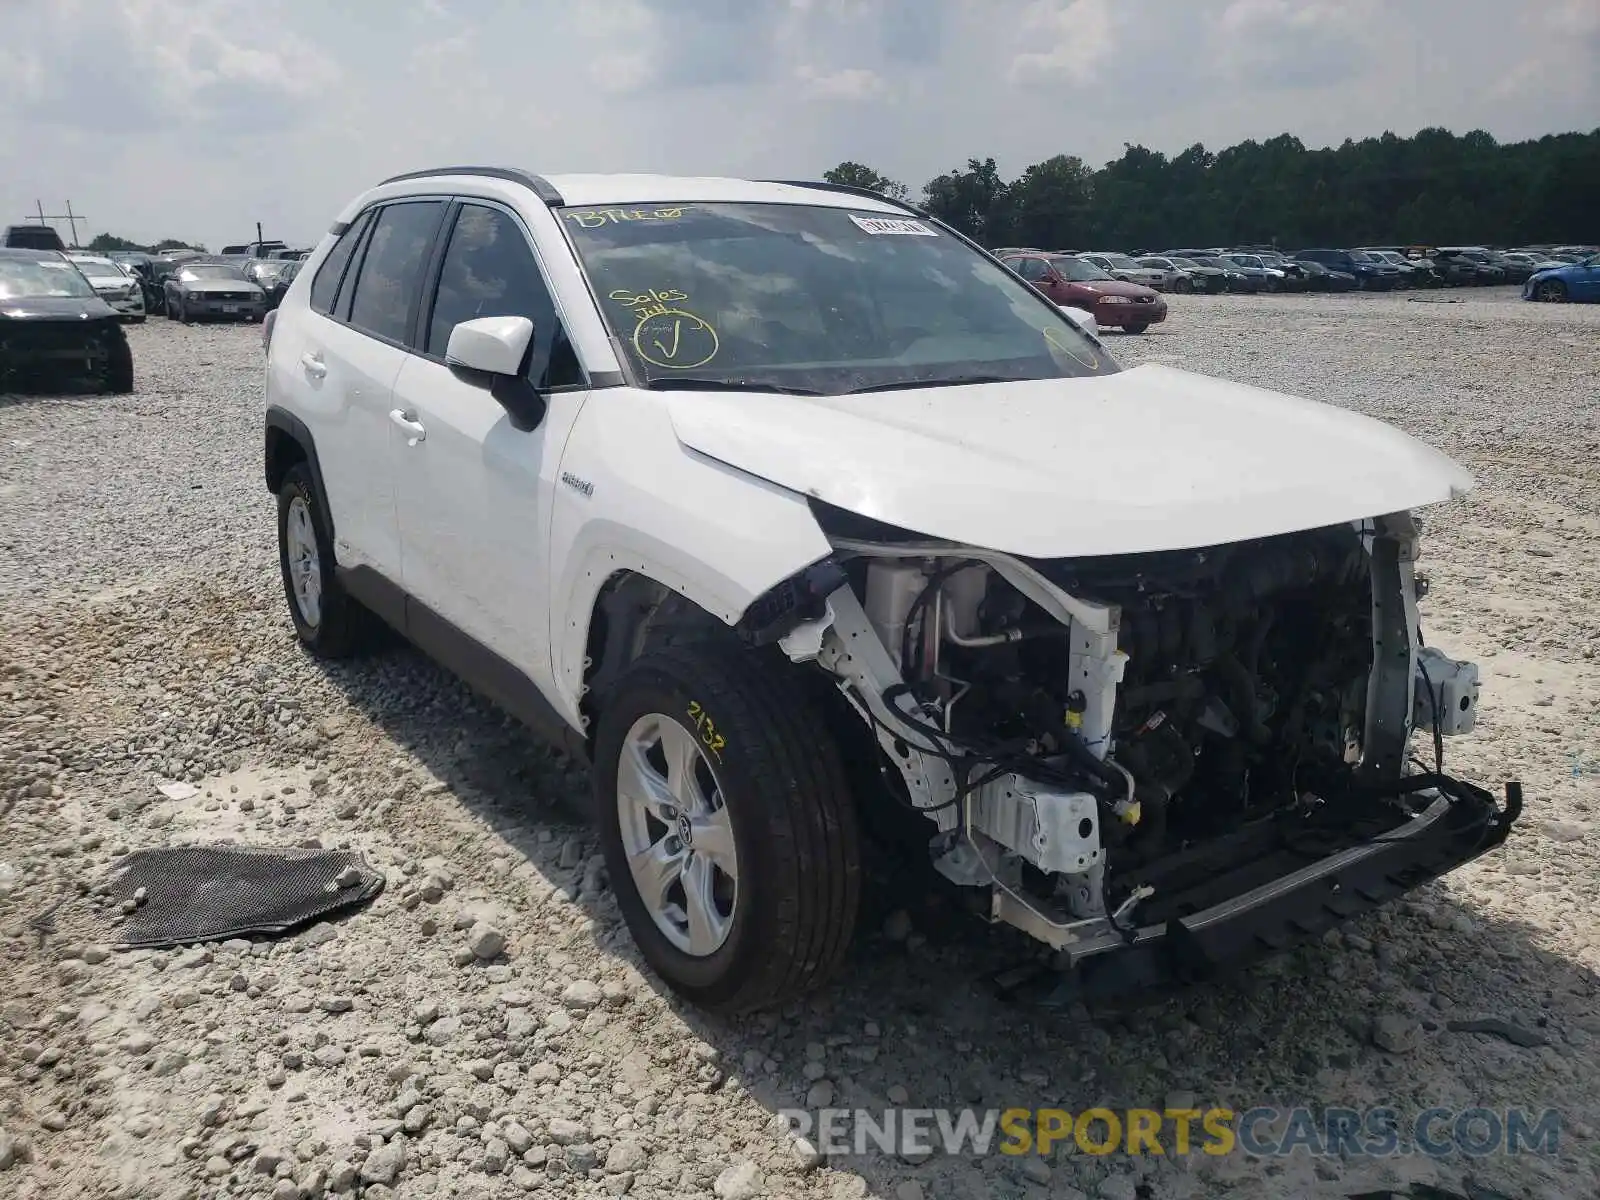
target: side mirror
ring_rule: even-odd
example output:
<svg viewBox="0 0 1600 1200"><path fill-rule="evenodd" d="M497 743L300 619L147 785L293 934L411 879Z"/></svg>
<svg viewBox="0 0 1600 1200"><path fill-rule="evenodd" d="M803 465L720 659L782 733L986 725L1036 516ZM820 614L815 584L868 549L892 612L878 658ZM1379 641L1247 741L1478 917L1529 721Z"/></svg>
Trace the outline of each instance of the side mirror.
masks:
<svg viewBox="0 0 1600 1200"><path fill-rule="evenodd" d="M538 426L545 412L545 400L528 380L525 366L534 335L534 326L529 318L518 316L499 316L474 319L459 323L451 331L445 354L446 367L464 381L486 388L508 413L513 427L524 433Z"/></svg>

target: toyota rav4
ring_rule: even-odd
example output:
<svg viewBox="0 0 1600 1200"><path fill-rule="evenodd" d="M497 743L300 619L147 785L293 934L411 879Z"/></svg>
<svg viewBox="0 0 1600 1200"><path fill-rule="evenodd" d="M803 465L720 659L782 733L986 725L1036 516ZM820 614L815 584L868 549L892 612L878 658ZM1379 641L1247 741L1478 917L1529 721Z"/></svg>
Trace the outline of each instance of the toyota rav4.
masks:
<svg viewBox="0 0 1600 1200"><path fill-rule="evenodd" d="M1477 668L1424 645L1417 610L1418 507L1460 496L1472 481L1454 462L1391 427L1337 408L1159 365L1123 369L1059 307L956 231L913 208L842 185L632 175L542 177L511 169L454 167L394 177L341 212L267 323L265 478L276 498L283 584L297 636L318 656L354 654L384 622L591 768L594 814L617 902L644 956L669 986L709 1009L740 1010L788 1000L835 970L852 942L869 839L889 838L925 857L982 919L1026 930L1050 966L1087 991L1199 977L1322 932L1499 845L1522 804L1443 773L1442 737L1471 730L1478 702ZM1432 752L1411 758L1414 729Z"/></svg>

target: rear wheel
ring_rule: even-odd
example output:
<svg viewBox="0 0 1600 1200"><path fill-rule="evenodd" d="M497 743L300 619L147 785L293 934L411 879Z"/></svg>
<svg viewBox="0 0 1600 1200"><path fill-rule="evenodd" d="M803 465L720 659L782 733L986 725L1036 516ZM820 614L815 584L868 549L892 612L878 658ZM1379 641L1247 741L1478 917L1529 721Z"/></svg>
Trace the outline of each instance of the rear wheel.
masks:
<svg viewBox="0 0 1600 1200"><path fill-rule="evenodd" d="M643 659L616 684L599 716L593 772L595 811L613 892L643 957L673 990L708 1010L731 1013L781 1004L823 983L843 960L855 930L861 880L858 822L836 743L784 664L737 647L703 644L661 652Z"/></svg>
<svg viewBox="0 0 1600 1200"><path fill-rule="evenodd" d="M309 468L301 461L287 470L278 494L278 525L282 581L296 632L303 644L320 658L345 658L369 646L380 627L377 618L344 590L335 573L335 561L327 518L321 507Z"/></svg>
<svg viewBox="0 0 1600 1200"><path fill-rule="evenodd" d="M1128 334L1135 335L1143 334L1149 327L1149 323L1136 323L1124 327L1124 332Z"/></svg>
<svg viewBox="0 0 1600 1200"><path fill-rule="evenodd" d="M1180 276L1173 282L1173 292L1180 294L1186 294L1192 292L1194 286L1187 277Z"/></svg>
<svg viewBox="0 0 1600 1200"><path fill-rule="evenodd" d="M1535 296L1539 301L1559 303L1565 302L1568 297L1566 285L1560 280L1552 279L1542 281L1536 286Z"/></svg>

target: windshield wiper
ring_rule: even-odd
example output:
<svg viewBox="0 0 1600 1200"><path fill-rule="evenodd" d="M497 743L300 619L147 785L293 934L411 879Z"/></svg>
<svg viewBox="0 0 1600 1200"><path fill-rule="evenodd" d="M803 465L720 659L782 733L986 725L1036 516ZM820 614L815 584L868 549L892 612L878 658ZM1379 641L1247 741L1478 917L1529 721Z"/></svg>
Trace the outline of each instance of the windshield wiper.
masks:
<svg viewBox="0 0 1600 1200"><path fill-rule="evenodd" d="M644 387L649 390L679 390L740 391L815 396L827 394L816 389L797 387L766 382L730 380L705 377L653 377L645 381Z"/></svg>
<svg viewBox="0 0 1600 1200"><path fill-rule="evenodd" d="M1024 382L1025 380L1014 376L982 375L967 375L925 379L912 379L872 385L852 389L840 394L849 395L930 387L957 386L1009 382Z"/></svg>

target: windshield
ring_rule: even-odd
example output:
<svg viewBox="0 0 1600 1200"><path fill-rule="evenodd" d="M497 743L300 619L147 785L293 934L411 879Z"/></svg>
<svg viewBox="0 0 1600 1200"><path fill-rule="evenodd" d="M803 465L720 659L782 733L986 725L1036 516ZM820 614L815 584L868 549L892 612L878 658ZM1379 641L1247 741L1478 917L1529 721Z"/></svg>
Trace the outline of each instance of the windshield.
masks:
<svg viewBox="0 0 1600 1200"><path fill-rule="evenodd" d="M103 277L120 278L124 277L121 268L111 261L74 260L80 271L89 277Z"/></svg>
<svg viewBox="0 0 1600 1200"><path fill-rule="evenodd" d="M644 386L718 386L827 394L952 383L1073 377L1116 371L1116 365L1078 327L1032 287L947 233L913 218L819 206L757 203L710 203L623 209L563 209L561 219L616 340Z"/></svg>
<svg viewBox="0 0 1600 1200"><path fill-rule="evenodd" d="M1239 264L1228 262L1216 257L1208 257L1195 260L1199 264L1225 270L1236 270Z"/></svg>
<svg viewBox="0 0 1600 1200"><path fill-rule="evenodd" d="M224 264L200 264L182 266L177 273L181 280L240 280L245 278L238 268Z"/></svg>
<svg viewBox="0 0 1600 1200"><path fill-rule="evenodd" d="M0 258L0 299L11 300L27 298L93 298L95 293L84 277L70 262L62 260L29 260Z"/></svg>
<svg viewBox="0 0 1600 1200"><path fill-rule="evenodd" d="M1107 272L1087 261L1070 256L1054 256L1049 259L1050 263L1063 277L1072 282L1086 282L1109 281L1114 278Z"/></svg>
<svg viewBox="0 0 1600 1200"><path fill-rule="evenodd" d="M1106 253L1096 256L1105 260L1113 266L1125 269L1132 268L1137 269L1140 265L1130 256L1118 253Z"/></svg>

